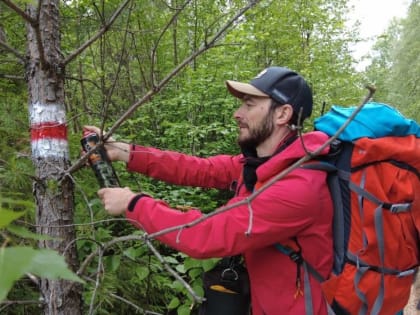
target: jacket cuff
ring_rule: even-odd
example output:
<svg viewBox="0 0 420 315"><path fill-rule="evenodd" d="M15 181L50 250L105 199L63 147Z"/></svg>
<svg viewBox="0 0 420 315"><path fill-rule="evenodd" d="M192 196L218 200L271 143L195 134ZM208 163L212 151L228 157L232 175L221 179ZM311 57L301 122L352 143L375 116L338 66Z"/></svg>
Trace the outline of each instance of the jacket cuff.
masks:
<svg viewBox="0 0 420 315"><path fill-rule="evenodd" d="M138 201L143 197L150 197L150 196L146 194L141 193L139 194L138 194L132 198L127 207L127 210L132 213Z"/></svg>

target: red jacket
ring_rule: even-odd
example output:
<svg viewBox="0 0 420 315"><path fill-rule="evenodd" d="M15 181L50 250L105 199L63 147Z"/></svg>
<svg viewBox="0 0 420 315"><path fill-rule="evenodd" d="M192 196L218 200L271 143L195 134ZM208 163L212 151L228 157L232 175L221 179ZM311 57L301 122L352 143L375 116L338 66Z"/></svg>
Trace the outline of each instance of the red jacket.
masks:
<svg viewBox="0 0 420 315"><path fill-rule="evenodd" d="M305 314L305 305L303 296L295 298L296 288L296 264L288 257L277 250L272 244L279 243L284 244L293 237L297 237L304 259L325 277L330 273L332 266L332 204L326 182L326 174L320 170L296 169L264 191L251 203L253 217L250 225L250 208L245 204L211 217L196 225L179 232L172 232L159 237L160 241L192 257L199 258L221 257L239 254L244 255L250 278L253 315ZM180 185L224 189L228 189L232 182L240 178L243 166L242 155L235 156L221 155L208 158L200 158L178 153L139 146L134 146L131 152L127 170L139 172L160 180ZM137 221L146 232L151 233L170 227L190 222L202 216L199 210L183 212L170 208L166 202L146 197L137 202L132 212L126 211L127 218ZM281 152L257 168L258 182L265 182L286 168L306 153L299 138ZM319 283L310 277L314 315L327 315L326 307ZM303 140L307 150L316 150L327 140L327 136L319 132L312 132L304 135ZM238 194L227 203L231 204L240 201L251 194L239 183ZM245 233L251 227L250 236Z"/></svg>

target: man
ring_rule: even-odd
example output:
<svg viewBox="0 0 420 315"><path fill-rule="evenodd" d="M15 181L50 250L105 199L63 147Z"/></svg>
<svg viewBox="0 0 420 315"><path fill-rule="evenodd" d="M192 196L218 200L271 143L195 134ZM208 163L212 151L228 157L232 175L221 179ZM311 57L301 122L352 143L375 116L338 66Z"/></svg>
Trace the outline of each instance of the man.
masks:
<svg viewBox="0 0 420 315"><path fill-rule="evenodd" d="M260 193L250 204L243 204L204 220L198 224L183 230L165 234L157 238L162 242L195 258L226 257L240 254L244 256L250 279L252 315L305 314L305 301L303 268L277 249L274 244L294 244L300 248L303 258L324 277L328 276L332 266L332 205L326 182L326 172L297 168ZM312 92L303 78L297 73L282 67L269 67L263 71L248 84L232 81L226 82L229 92L243 102L233 115L239 126L238 142L243 154L236 156L220 155L207 158L201 158L154 148L126 144L119 142L106 147L111 161L126 161L128 170L138 172L173 184L222 189L236 186L236 195L226 204L231 205L248 197L259 187L303 156L307 150L312 151L320 147L328 138L325 134L318 132L305 133L301 139L297 137L298 121L310 117L312 110ZM129 188L105 188L98 191L105 208L112 215L124 214L148 233L152 233L174 226L185 224L201 217L202 213L195 209L183 212L171 208L165 202L146 195L134 193ZM326 305L319 282L310 275L310 292L312 299L311 307L314 314L327 314ZM99 132L98 128L86 126L90 130Z"/></svg>

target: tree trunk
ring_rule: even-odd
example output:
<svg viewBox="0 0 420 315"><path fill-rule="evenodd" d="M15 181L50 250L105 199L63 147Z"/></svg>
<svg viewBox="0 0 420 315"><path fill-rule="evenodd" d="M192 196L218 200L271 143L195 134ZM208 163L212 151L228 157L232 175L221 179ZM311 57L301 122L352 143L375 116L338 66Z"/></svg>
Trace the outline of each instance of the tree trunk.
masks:
<svg viewBox="0 0 420 315"><path fill-rule="evenodd" d="M37 232L55 238L49 241L40 241L39 247L52 249L64 255L69 266L72 270L76 270L78 265L77 253L75 243L75 230L73 225L74 209L74 187L70 177L65 176L65 171L70 167L65 107L64 106L64 70L62 66L63 58L60 51L59 12L59 0L43 0L40 9L29 6L27 12L35 22L27 23L28 61L26 72L29 92L29 112L31 128L31 135L32 157L36 171L33 191L36 203L36 212ZM73 315L82 314L81 286L70 281L42 279L39 283L44 304L44 314L64 314Z"/></svg>

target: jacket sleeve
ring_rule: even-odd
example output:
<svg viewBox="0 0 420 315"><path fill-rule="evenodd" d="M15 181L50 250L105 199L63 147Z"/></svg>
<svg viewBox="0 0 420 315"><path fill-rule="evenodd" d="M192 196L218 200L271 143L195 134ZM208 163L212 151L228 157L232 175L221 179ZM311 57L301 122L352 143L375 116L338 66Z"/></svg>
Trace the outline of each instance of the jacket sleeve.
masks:
<svg viewBox="0 0 420 315"><path fill-rule="evenodd" d="M295 170L287 176L259 194L256 198L248 203L246 197L235 197L228 202L228 207L239 202L240 204L228 210L214 215L194 225L159 236L158 239L168 245L192 257L199 258L220 257L238 254L272 245L277 242L283 242L298 234L307 233L314 233L313 226L322 229L323 223L325 229L330 226L331 212L331 202L325 182L325 173L319 172L310 177L303 174L314 171L303 170ZM127 218L136 221L140 227L150 234L165 229L193 222L202 218L201 212L197 210L183 212L170 208L165 202L146 197L139 200L132 211L126 211ZM321 208L330 213L319 213ZM326 222L321 223L324 217Z"/></svg>
<svg viewBox="0 0 420 315"><path fill-rule="evenodd" d="M233 181L239 177L242 167L240 160L241 156L220 155L208 158L202 158L171 151L165 151L149 147L137 146L133 146L130 152L130 156L127 165L128 171L135 171L165 182L178 185L208 188L228 189Z"/></svg>

